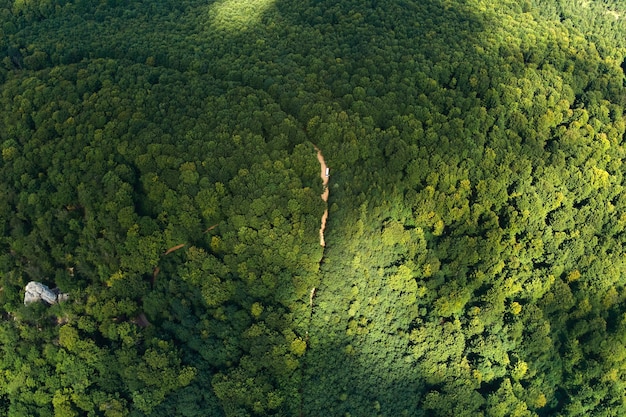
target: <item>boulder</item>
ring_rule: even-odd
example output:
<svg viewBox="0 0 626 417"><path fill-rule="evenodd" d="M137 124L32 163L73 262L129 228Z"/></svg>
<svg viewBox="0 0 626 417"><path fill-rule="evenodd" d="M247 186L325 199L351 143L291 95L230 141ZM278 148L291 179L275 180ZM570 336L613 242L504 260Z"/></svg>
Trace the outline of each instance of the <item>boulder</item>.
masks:
<svg viewBox="0 0 626 417"><path fill-rule="evenodd" d="M26 305L42 300L49 304L54 304L60 301L64 301L68 299L68 294L63 294L57 289L52 290L47 286L39 282L31 281L26 285L25 290L24 301L24 305Z"/></svg>

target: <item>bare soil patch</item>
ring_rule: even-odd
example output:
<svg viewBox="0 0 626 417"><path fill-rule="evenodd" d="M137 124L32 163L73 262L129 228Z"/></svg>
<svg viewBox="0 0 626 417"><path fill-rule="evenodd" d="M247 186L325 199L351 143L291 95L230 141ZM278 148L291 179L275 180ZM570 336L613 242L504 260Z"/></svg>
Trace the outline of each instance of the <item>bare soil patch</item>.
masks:
<svg viewBox="0 0 626 417"><path fill-rule="evenodd" d="M326 174L329 170L326 164L325 160L321 151L315 144L314 147L317 152L317 158L320 164L320 175L323 182L323 192L321 195L322 200L327 203L329 195L329 190L328 186L329 176ZM324 232L328 215L328 209L327 207L321 219L320 236L320 245L325 247Z"/></svg>

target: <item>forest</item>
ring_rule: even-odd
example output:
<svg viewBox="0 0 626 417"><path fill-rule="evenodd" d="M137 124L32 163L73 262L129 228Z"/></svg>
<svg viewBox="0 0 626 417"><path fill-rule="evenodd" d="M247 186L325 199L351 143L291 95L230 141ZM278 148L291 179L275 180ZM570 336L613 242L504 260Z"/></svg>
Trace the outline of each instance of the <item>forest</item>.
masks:
<svg viewBox="0 0 626 417"><path fill-rule="evenodd" d="M483 417L626 416L626 77L626 4L620 0L83 0L0 0L0 415L11 417L169 417L338 416ZM24 304L25 286L34 280L69 295L66 302ZM320 175L319 148L330 170L327 189ZM328 209L322 247L319 221Z"/></svg>

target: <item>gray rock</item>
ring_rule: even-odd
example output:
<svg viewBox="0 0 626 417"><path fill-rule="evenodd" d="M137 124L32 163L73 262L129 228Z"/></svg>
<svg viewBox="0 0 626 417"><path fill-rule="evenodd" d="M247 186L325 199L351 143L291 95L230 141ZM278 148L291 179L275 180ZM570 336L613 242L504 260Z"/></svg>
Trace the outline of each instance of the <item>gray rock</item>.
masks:
<svg viewBox="0 0 626 417"><path fill-rule="evenodd" d="M67 300L69 294L63 294L57 289L52 290L47 286L39 282L31 281L26 285L25 290L24 301L24 305L26 305L42 300L49 304L54 304L58 302Z"/></svg>

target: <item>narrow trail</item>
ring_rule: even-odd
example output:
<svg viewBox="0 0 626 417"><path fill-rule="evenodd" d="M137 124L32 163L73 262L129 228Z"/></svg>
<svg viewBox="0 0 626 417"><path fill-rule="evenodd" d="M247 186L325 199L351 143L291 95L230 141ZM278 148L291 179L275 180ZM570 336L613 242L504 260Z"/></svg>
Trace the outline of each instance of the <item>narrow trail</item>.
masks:
<svg viewBox="0 0 626 417"><path fill-rule="evenodd" d="M329 194L328 181L329 183L329 169L326 164L325 160L321 151L314 143L313 146L317 153L317 158L320 164L320 174L323 184L323 191L320 197L326 204L326 208L322 216L319 233L320 237L320 246L325 247L324 232L328 215L328 209L327 205ZM314 299L316 296L318 288L312 286L309 296L309 308L308 327L310 327L314 312ZM299 388L300 397L299 412L299 417L304 417L303 400L304 394L302 382ZM307 361L303 359L301 367L301 373L306 375ZM309 331L306 329L305 338L305 342L309 348ZM322 254L322 260L324 255Z"/></svg>
<svg viewBox="0 0 626 417"><path fill-rule="evenodd" d="M320 175L323 182L323 192L321 195L322 200L327 203L329 195L329 190L328 185L329 177L328 172L329 170L325 162L325 160L321 151L316 145L313 145L317 153L317 158L320 164ZM326 208L323 215L321 221L320 232L320 245L325 247L324 232L328 215L328 208Z"/></svg>

